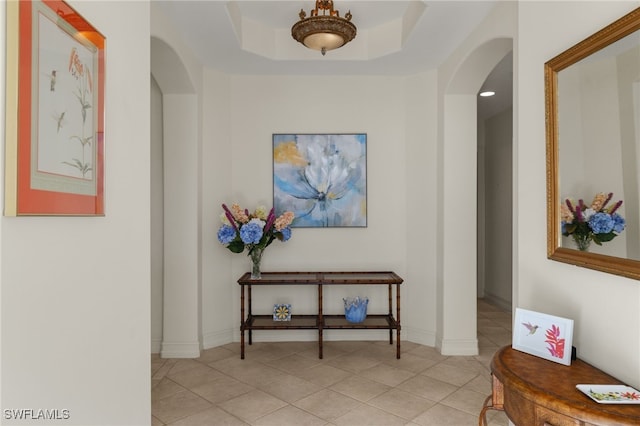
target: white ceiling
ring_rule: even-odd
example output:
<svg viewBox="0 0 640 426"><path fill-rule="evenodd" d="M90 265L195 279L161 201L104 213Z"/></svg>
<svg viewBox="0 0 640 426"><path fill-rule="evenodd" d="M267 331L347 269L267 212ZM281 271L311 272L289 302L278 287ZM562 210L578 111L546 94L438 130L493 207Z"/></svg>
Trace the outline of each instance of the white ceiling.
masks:
<svg viewBox="0 0 640 426"><path fill-rule="evenodd" d="M315 4L315 0L234 0L230 1L214 0L153 0L184 37L184 41L203 65L233 74L284 75L408 75L437 68L489 13L499 0L443 0L437 1L405 0L334 0L334 8L343 16L350 10L359 33L354 40L341 48L327 53L324 57L319 52L308 49L291 37L290 27L299 20L298 14L302 8L309 15ZM501 77L511 72L511 62L507 69L500 72Z"/></svg>

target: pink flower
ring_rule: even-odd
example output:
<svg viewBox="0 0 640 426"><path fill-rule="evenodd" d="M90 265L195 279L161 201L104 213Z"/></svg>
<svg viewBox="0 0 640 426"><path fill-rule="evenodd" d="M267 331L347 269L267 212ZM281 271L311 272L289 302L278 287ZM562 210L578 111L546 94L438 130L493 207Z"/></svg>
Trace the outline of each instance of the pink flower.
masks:
<svg viewBox="0 0 640 426"><path fill-rule="evenodd" d="M294 213L289 211L288 211L286 212L285 212L275 220L275 227L276 231L280 231L285 228L291 224L294 218Z"/></svg>
<svg viewBox="0 0 640 426"><path fill-rule="evenodd" d="M569 224L573 222L574 218L574 216L570 209L564 204L561 204L560 208L561 212L560 211L562 221Z"/></svg>
<svg viewBox="0 0 640 426"><path fill-rule="evenodd" d="M239 205L234 203L231 207L231 210L235 219L240 223L247 223L249 220L248 214L243 210L241 208Z"/></svg>
<svg viewBox="0 0 640 426"><path fill-rule="evenodd" d="M565 338L560 339L560 328L553 323L551 328L546 330L545 338L546 337L545 343L549 344L547 348L552 356L559 358L564 358L565 342Z"/></svg>

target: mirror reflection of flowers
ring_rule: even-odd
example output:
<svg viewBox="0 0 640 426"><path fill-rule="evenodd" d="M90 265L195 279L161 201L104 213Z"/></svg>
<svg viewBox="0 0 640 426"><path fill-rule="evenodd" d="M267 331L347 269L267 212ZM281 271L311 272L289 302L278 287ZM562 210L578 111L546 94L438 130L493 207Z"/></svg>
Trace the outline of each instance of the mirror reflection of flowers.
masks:
<svg viewBox="0 0 640 426"><path fill-rule="evenodd" d="M267 214L265 206L260 206L252 213L236 204L232 204L229 209L224 203L222 207L224 211L221 215L222 224L217 233L218 240L234 253L240 253L247 249L250 256L255 249L263 250L276 239L283 241L289 240L291 236L291 230L290 225L294 218L294 214L288 211L277 217L275 216L273 207Z"/></svg>
<svg viewBox="0 0 640 426"><path fill-rule="evenodd" d="M616 213L622 204L622 199L611 206L607 207L613 196L613 193L606 194L602 193L597 193L589 207L581 199L575 204L568 198L561 206L562 234L573 238L579 250L583 251L587 250L591 241L595 242L598 245L610 241L622 232L625 228L626 223L624 218L620 214Z"/></svg>

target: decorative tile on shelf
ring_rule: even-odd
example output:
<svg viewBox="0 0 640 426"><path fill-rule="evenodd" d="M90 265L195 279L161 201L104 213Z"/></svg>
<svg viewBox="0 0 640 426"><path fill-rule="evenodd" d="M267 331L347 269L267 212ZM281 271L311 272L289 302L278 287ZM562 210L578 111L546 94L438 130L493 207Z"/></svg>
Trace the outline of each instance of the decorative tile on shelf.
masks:
<svg viewBox="0 0 640 426"><path fill-rule="evenodd" d="M275 304L273 311L273 321L291 321L291 304Z"/></svg>

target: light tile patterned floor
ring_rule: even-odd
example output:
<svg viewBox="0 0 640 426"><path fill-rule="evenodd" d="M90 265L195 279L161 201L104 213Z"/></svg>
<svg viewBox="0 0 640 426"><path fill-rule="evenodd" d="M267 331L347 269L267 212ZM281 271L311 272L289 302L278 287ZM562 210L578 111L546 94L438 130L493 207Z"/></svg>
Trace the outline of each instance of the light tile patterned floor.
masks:
<svg viewBox="0 0 640 426"><path fill-rule="evenodd" d="M363 425L382 426L405 425L415 426L438 425L470 426L478 424L478 417L483 401L491 392L489 362L498 348L511 343L511 314L479 299L478 304L478 334L480 355L466 357L442 356L433 348L403 340L401 360L395 359L395 346L384 342L324 342L324 360L317 359L317 342L258 343L248 346L245 360L240 359L238 342L203 351L200 358L194 360L162 359L157 355L152 355L152 425L193 426L245 425L312 426L320 425L352 426ZM490 426L508 425L505 413L490 411L488 417Z"/></svg>

